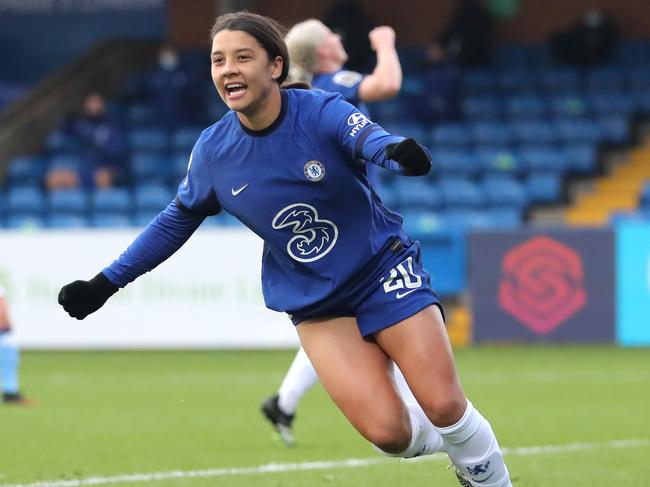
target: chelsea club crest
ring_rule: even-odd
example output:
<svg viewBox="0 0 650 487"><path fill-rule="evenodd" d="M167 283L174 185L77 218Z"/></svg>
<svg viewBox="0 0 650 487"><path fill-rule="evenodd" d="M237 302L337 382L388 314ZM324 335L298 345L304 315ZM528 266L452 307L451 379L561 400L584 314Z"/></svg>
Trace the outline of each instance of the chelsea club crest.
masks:
<svg viewBox="0 0 650 487"><path fill-rule="evenodd" d="M317 182L323 179L325 175L325 168L323 164L319 161L315 160L311 160L306 162L304 166L304 173L308 180L313 182Z"/></svg>

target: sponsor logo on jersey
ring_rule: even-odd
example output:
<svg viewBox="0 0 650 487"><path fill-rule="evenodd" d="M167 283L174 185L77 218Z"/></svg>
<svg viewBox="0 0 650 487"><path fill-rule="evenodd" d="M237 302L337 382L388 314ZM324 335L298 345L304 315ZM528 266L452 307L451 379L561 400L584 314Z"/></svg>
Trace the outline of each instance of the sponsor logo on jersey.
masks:
<svg viewBox="0 0 650 487"><path fill-rule="evenodd" d="M289 241L286 246L289 256L293 259L300 262L311 262L321 259L331 251L335 245L338 237L338 228L332 221L320 219L317 209L307 203L296 203L285 207L276 214L272 222L272 227L277 230L289 229L294 236Z"/></svg>
<svg viewBox="0 0 650 487"><path fill-rule="evenodd" d="M349 133L350 137L355 137L361 129L372 122L372 121L363 114L359 112L355 112L349 116L347 120L347 124L353 127Z"/></svg>
<svg viewBox="0 0 650 487"><path fill-rule="evenodd" d="M362 80L363 76L359 73L351 71L340 71L333 76L332 81L335 83L349 88L360 82Z"/></svg>
<svg viewBox="0 0 650 487"><path fill-rule="evenodd" d="M304 173L306 177L309 181L316 182L320 181L324 178L325 174L325 168L323 164L319 161L315 160L311 160L306 162L304 166Z"/></svg>

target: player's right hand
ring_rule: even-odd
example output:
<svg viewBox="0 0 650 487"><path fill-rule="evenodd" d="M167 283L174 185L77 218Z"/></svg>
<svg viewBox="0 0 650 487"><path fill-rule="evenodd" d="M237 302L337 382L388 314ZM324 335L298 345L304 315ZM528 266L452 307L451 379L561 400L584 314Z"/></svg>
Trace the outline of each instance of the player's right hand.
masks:
<svg viewBox="0 0 650 487"><path fill-rule="evenodd" d="M62 287L58 296L58 302L71 317L81 320L101 307L108 299L111 296L117 292L119 288L109 281L103 273L100 273L89 281L77 280Z"/></svg>
<svg viewBox="0 0 650 487"><path fill-rule="evenodd" d="M396 35L393 28L389 26L380 26L373 29L369 32L369 38L372 49L376 51L386 47L393 48L395 47L395 39Z"/></svg>

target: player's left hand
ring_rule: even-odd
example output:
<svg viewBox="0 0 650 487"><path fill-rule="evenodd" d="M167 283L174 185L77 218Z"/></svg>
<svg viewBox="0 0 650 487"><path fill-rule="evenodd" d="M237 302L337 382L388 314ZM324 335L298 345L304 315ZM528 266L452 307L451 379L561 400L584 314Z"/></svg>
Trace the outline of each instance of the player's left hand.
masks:
<svg viewBox="0 0 650 487"><path fill-rule="evenodd" d="M401 142L387 145L385 149L385 155L387 159L391 159L396 161L403 167L405 176L419 176L427 174L431 168L431 159L429 155L422 146L420 146L413 138L407 138Z"/></svg>

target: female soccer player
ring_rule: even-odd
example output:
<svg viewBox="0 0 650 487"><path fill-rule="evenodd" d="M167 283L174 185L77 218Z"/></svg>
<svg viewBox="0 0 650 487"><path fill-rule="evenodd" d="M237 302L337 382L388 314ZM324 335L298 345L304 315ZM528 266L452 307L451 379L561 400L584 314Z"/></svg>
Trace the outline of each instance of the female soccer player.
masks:
<svg viewBox="0 0 650 487"><path fill-rule="evenodd" d="M363 171L364 160L413 176L428 173L431 163L426 151L413 140L390 135L336 95L303 89L280 89L288 73L289 59L280 26L273 20L243 11L218 17L212 29L212 77L218 92L230 110L221 120L203 132L192 151L187 173L174 200L137 238L119 258L89 281L75 281L61 288L58 301L70 315L80 320L101 307L114 292L164 261L185 242L207 216L225 210L233 214L264 240L262 283L267 308L287 312L296 327L302 345L330 396L355 428L382 453L409 458L445 449L463 485L499 487L512 485L497 442L490 425L467 400L458 379L438 300L430 287L428 274L420 265L419 246L402 231L400 216L386 208L368 184ZM398 364L426 417L402 401L393 382L391 360Z"/></svg>
<svg viewBox="0 0 650 487"><path fill-rule="evenodd" d="M340 93L346 101L355 106L365 115L370 115L365 102L381 101L392 98L398 94L401 87L402 77L402 70L395 46L395 32L390 26L381 26L374 29L368 34L371 46L376 53L377 63L372 73L365 76L360 73L343 69L348 57L339 35L333 33L326 25L315 19L308 19L293 26L285 37L290 59L289 80L297 82L308 82L314 87L324 91ZM318 382L317 374L302 347L296 355L276 394L266 399L261 406L262 413L271 423L285 444L290 445L294 443L293 423L298 405L303 396ZM396 368L395 373L397 385L403 397L411 399L411 394L400 371ZM366 169L368 178L373 184L376 180L378 167L370 164Z"/></svg>

